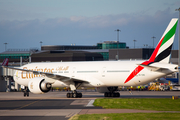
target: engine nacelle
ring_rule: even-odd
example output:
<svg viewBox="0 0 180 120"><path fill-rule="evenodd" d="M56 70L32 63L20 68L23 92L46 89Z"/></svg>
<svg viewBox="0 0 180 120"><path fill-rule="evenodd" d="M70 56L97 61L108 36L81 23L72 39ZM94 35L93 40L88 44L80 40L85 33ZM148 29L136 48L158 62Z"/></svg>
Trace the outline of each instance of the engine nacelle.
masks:
<svg viewBox="0 0 180 120"><path fill-rule="evenodd" d="M28 86L29 89L32 93L39 94L45 93L50 91L51 87L51 84L45 81L45 79L43 78L37 77L39 78L33 78L33 79L29 81Z"/></svg>

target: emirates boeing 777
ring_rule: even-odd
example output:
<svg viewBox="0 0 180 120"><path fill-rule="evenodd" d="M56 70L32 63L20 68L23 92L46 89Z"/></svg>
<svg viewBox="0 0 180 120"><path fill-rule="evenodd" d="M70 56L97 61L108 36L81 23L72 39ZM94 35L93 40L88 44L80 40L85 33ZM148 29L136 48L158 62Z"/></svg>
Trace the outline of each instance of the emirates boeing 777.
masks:
<svg viewBox="0 0 180 120"><path fill-rule="evenodd" d="M17 68L9 67L8 64L8 59L5 59L2 65L4 68L15 69L14 80L19 84L25 86L24 96L29 96L29 91L33 93L38 94L49 92L52 87L70 87L72 92L66 94L68 98L73 98L82 97L82 93L77 92L77 88L82 86L87 87L97 87L99 92L103 92L105 97L118 97L121 95L117 91L118 86L136 86L148 83L155 80L156 78L160 78L167 75L178 71L178 65L172 64L169 63L171 54L171 50L173 43L175 35L176 27L179 20L175 18L170 21L168 26L154 51L148 61L102 61L94 62L96 61L90 62L49 62L31 63Z"/></svg>

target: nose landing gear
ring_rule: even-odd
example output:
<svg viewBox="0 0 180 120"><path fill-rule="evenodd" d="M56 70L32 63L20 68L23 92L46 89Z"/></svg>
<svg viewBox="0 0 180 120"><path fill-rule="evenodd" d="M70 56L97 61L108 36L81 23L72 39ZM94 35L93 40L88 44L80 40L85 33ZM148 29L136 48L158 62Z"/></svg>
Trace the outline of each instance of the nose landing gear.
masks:
<svg viewBox="0 0 180 120"><path fill-rule="evenodd" d="M23 89L24 97L28 96L26 97L29 97L29 91L28 87L25 87L24 91Z"/></svg>

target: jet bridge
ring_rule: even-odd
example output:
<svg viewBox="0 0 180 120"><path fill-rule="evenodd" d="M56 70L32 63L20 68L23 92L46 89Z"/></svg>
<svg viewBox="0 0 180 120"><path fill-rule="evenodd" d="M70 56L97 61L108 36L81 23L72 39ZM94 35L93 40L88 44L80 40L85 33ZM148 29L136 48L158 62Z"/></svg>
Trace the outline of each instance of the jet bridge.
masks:
<svg viewBox="0 0 180 120"><path fill-rule="evenodd" d="M15 71L11 69L4 68L3 69L1 65L0 67L0 92L7 92L14 91L16 90L14 89L19 90L19 85L17 84L13 84L14 80L13 81L13 76Z"/></svg>

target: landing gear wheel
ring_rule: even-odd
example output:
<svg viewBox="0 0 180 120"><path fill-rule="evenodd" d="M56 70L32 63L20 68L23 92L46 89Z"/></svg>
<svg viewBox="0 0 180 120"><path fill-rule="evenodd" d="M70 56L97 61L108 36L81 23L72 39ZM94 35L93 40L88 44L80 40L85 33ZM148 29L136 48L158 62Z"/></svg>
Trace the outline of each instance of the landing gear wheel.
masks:
<svg viewBox="0 0 180 120"><path fill-rule="evenodd" d="M28 93L27 91L26 96L29 97L29 92Z"/></svg>
<svg viewBox="0 0 180 120"><path fill-rule="evenodd" d="M73 98L73 93L70 93L70 98Z"/></svg>
<svg viewBox="0 0 180 120"><path fill-rule="evenodd" d="M77 93L78 95L77 96L78 98L82 98L82 93Z"/></svg>
<svg viewBox="0 0 180 120"><path fill-rule="evenodd" d="M70 98L70 93L67 93L66 97L67 95L67 98Z"/></svg>
<svg viewBox="0 0 180 120"><path fill-rule="evenodd" d="M82 93L76 93L78 92L74 93L67 93L66 97L67 95L67 98L82 98Z"/></svg>
<svg viewBox="0 0 180 120"><path fill-rule="evenodd" d="M108 97L108 93L106 91L104 94L104 97Z"/></svg>
<svg viewBox="0 0 180 120"><path fill-rule="evenodd" d="M77 97L77 93L73 93L73 98L76 98Z"/></svg>
<svg viewBox="0 0 180 120"><path fill-rule="evenodd" d="M111 93L111 97L116 97L115 94L117 93Z"/></svg>
<svg viewBox="0 0 180 120"><path fill-rule="evenodd" d="M26 97L26 92L24 92L24 97Z"/></svg>
<svg viewBox="0 0 180 120"><path fill-rule="evenodd" d="M104 97L120 97L120 93L116 93L106 92L104 93Z"/></svg>
<svg viewBox="0 0 180 120"><path fill-rule="evenodd" d="M107 97L111 97L111 93L109 92Z"/></svg>
<svg viewBox="0 0 180 120"><path fill-rule="evenodd" d="M120 93L116 93L116 97L120 97Z"/></svg>

